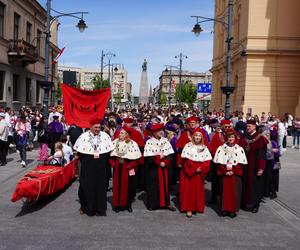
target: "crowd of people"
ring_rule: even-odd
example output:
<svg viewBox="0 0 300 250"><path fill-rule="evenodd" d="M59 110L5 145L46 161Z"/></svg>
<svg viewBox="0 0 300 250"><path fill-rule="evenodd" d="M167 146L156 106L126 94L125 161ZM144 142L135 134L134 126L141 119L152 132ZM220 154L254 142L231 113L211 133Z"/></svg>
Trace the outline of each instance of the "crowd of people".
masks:
<svg viewBox="0 0 300 250"><path fill-rule="evenodd" d="M43 163L62 166L75 158L80 160L79 189L78 193L81 205L80 214L105 216L107 208L107 191L112 189L112 207L115 212L126 210L133 213L132 206L138 191L146 192L145 204L148 210L165 209L176 211L170 200L171 193L177 196L176 203L180 211L190 218L197 213L203 213L205 209L205 184L210 181L211 187L209 204L216 204L219 208L221 216L235 217L240 208L257 214L261 201L267 197L276 199L279 186L280 158L286 149L287 135L293 136L293 148L299 149L300 120L287 113L280 118L268 113L260 116L233 112L230 118L226 118L223 111L206 112L185 108L167 110L143 107L136 109L123 109L112 113L108 108L103 119L98 118L90 121L90 128L81 128L73 124L69 126L65 122L62 106L51 107L49 117L44 117L39 110L22 107L17 116L11 108L0 109L0 161L2 166L6 164L6 159L9 149L15 148L19 152L22 168L27 166L27 151L32 149L38 143L38 160Z"/></svg>

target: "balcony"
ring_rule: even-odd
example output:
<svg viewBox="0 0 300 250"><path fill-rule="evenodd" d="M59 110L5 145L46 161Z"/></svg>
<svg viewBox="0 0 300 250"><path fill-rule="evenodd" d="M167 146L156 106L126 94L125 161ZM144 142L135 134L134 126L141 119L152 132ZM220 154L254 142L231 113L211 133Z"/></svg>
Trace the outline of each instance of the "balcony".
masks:
<svg viewBox="0 0 300 250"><path fill-rule="evenodd" d="M10 63L13 64L21 66L27 66L28 64L32 64L37 62L38 58L37 48L29 43L28 43L22 39L20 40L10 40L9 42L8 57Z"/></svg>

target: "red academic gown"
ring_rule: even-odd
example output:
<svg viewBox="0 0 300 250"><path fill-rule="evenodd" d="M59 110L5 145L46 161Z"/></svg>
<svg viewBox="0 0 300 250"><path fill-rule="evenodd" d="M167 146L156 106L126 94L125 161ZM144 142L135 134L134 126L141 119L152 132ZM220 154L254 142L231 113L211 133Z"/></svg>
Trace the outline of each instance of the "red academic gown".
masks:
<svg viewBox="0 0 300 250"><path fill-rule="evenodd" d="M180 211L185 212L190 211L203 213L205 205L205 191L204 182L206 174L209 172L210 161L200 162L196 162L189 159L183 159L183 164L180 179L180 192L179 196L180 206ZM200 167L201 168L201 172L197 174L196 170Z"/></svg>
<svg viewBox="0 0 300 250"><path fill-rule="evenodd" d="M250 151L246 149L246 153L248 164L245 171L244 170L243 191L242 204L245 209L251 209L256 206L259 206L260 201L263 195L263 176L257 176L258 170L264 170L266 163L266 155L268 140L264 136L260 136L260 138L254 142L250 144ZM260 135L257 131L256 133L248 137L250 140L255 138Z"/></svg>
<svg viewBox="0 0 300 250"><path fill-rule="evenodd" d="M146 174L145 178L146 180L147 202L147 209L155 209L162 208L166 207L170 205L169 185L168 174L168 169L170 165L170 161L169 157L164 157L162 160L159 154L155 156L148 156L144 157L145 166L146 170ZM165 162L165 167L160 166L161 162Z"/></svg>
<svg viewBox="0 0 300 250"><path fill-rule="evenodd" d="M183 130L181 134L176 143L176 147L178 150L177 159L177 163L180 164L181 164L182 159L181 158L181 153L186 144L190 142L191 141L192 133L186 130ZM208 146L208 143L205 131L201 128L201 132L203 139L203 144L206 146Z"/></svg>
<svg viewBox="0 0 300 250"><path fill-rule="evenodd" d="M114 207L121 207L130 206L134 195L134 184L132 179L129 175L129 170L134 169L136 173L136 169L139 163L139 160L132 160L124 159L124 163L120 166L120 158L118 157L111 157L109 161L109 162L111 166L114 170L113 177L113 201L112 203Z"/></svg>
<svg viewBox="0 0 300 250"><path fill-rule="evenodd" d="M241 186L240 188L238 184L240 184L242 175L243 173L243 167L240 165L233 166L231 171L233 172L233 175L229 176L225 173L229 171L225 165L218 165L217 171L217 175L222 177L221 178L222 188L221 186L222 194L222 211L230 212L234 213L238 211L240 206Z"/></svg>

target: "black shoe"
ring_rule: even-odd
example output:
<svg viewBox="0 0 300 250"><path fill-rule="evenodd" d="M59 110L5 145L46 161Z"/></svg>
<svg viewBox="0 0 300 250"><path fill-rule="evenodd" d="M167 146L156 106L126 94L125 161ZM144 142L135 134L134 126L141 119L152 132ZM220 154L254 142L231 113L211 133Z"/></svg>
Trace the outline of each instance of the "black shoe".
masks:
<svg viewBox="0 0 300 250"><path fill-rule="evenodd" d="M223 217L227 216L227 212L226 211L222 211L220 214L221 217Z"/></svg>
<svg viewBox="0 0 300 250"><path fill-rule="evenodd" d="M112 210L117 213L120 212L119 208L115 207L112 209Z"/></svg>
<svg viewBox="0 0 300 250"><path fill-rule="evenodd" d="M236 217L237 216L236 213L231 213L233 212L229 213L229 217L232 218Z"/></svg>
<svg viewBox="0 0 300 250"><path fill-rule="evenodd" d="M97 216L106 216L106 211L102 212L96 213Z"/></svg>
<svg viewBox="0 0 300 250"><path fill-rule="evenodd" d="M259 208L258 207L254 207L251 212L253 213L257 213L259 210Z"/></svg>
<svg viewBox="0 0 300 250"><path fill-rule="evenodd" d="M270 199L276 199L277 197L277 196L276 192L270 194Z"/></svg>
<svg viewBox="0 0 300 250"><path fill-rule="evenodd" d="M176 208L172 206L168 206L167 209L174 212L175 210L176 212Z"/></svg>
<svg viewBox="0 0 300 250"><path fill-rule="evenodd" d="M130 213L134 212L133 211L131 206L127 208L127 211Z"/></svg>

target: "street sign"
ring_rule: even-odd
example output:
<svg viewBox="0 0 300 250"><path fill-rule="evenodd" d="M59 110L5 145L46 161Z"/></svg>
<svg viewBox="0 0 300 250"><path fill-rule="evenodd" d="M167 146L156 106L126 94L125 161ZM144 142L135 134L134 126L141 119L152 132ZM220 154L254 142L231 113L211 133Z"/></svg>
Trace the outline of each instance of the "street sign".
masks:
<svg viewBox="0 0 300 250"><path fill-rule="evenodd" d="M212 86L212 84L210 83L198 83L198 92L197 96L198 100L202 101L206 101L211 100Z"/></svg>
<svg viewBox="0 0 300 250"><path fill-rule="evenodd" d="M198 93L212 93L212 84L210 83L198 83Z"/></svg>

